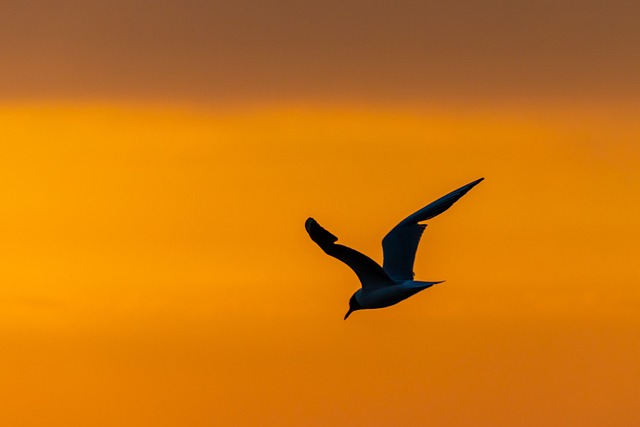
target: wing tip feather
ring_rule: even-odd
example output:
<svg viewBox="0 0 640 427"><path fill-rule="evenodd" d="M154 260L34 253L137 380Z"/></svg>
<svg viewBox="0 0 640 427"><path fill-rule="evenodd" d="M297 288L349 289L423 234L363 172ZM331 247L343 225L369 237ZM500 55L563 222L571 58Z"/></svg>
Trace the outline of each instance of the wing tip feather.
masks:
<svg viewBox="0 0 640 427"><path fill-rule="evenodd" d="M320 245L332 244L339 239L334 235L322 227L316 220L310 217L305 221L305 228L307 232L313 241Z"/></svg>

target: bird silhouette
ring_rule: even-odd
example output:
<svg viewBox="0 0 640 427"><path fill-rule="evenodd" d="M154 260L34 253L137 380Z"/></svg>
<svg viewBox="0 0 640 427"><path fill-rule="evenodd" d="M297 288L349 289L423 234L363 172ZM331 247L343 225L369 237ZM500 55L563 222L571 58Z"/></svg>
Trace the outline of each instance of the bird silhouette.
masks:
<svg viewBox="0 0 640 427"><path fill-rule="evenodd" d="M313 218L308 218L305 223L306 230L313 241L327 254L343 262L355 272L361 284L361 288L356 291L349 300L349 309L344 317L345 321L355 310L383 308L393 305L423 290L444 281L431 282L414 280L413 268L417 249L422 235L427 225L419 222L428 220L444 212L476 185L485 178L480 178L449 193L410 215L389 231L382 241L384 260L382 267L369 257L353 249L336 243L338 238L324 228Z"/></svg>

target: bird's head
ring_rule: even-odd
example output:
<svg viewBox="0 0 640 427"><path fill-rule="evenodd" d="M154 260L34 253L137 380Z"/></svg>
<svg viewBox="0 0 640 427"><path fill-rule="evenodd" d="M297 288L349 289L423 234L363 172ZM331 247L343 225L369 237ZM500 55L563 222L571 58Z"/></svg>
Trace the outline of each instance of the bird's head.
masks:
<svg viewBox="0 0 640 427"><path fill-rule="evenodd" d="M358 302L356 298L355 294L350 298L349 303L349 309L344 318L345 321L353 311L359 310L363 308Z"/></svg>

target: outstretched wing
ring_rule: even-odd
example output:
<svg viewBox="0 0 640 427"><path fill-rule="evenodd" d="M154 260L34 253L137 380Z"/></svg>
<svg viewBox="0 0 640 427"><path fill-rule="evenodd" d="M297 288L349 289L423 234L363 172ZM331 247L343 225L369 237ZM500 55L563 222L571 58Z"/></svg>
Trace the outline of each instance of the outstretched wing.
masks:
<svg viewBox="0 0 640 427"><path fill-rule="evenodd" d="M318 224L313 218L308 218L305 223L305 227L312 240L327 254L343 262L354 271L361 283L363 290L371 290L395 284L392 280L380 265L367 256L355 250L339 244L336 244L337 238Z"/></svg>
<svg viewBox="0 0 640 427"><path fill-rule="evenodd" d="M384 257L383 270L393 279L397 281L404 280L413 280L414 275L413 268L418 245L426 224L419 224L419 222L430 219L445 211L472 188L485 178L480 178L442 197L419 210L402 221L385 236L382 242Z"/></svg>
<svg viewBox="0 0 640 427"><path fill-rule="evenodd" d="M423 232L427 224L417 224L398 225L385 236L382 242L384 257L383 268L388 275L397 281L413 280L414 276L413 268L418 246Z"/></svg>

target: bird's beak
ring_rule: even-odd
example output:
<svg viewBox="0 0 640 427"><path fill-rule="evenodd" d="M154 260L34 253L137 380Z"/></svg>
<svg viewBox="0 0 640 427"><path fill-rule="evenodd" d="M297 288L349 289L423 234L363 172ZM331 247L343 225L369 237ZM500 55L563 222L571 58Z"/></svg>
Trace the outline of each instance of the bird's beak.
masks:
<svg viewBox="0 0 640 427"><path fill-rule="evenodd" d="M349 309L345 316L344 315L344 320L346 320L353 311L350 307Z"/></svg>

